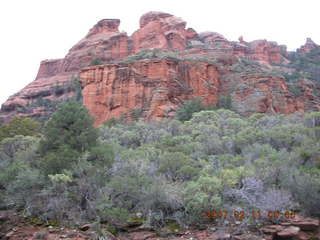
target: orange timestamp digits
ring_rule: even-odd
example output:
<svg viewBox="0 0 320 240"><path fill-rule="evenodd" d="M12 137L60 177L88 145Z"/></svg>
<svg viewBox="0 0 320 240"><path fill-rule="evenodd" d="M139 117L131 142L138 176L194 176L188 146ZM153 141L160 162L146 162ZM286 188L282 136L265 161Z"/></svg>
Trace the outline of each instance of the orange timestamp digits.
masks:
<svg viewBox="0 0 320 240"><path fill-rule="evenodd" d="M206 210L208 211L204 211L204 216L202 216L206 219L216 220L217 219L225 219L229 217L233 217L235 219L239 221L241 221L250 216L251 215L245 214L247 213L243 210L236 210L232 211L222 210ZM252 218L257 219L261 217L261 215L260 211L252 211L251 214Z"/></svg>
<svg viewBox="0 0 320 240"><path fill-rule="evenodd" d="M268 211L268 214L267 215L269 219L277 219L281 217L283 217L288 220L289 219L294 219L295 217L295 213L292 211L288 211L288 210L283 213L282 213L279 211Z"/></svg>
<svg viewBox="0 0 320 240"><path fill-rule="evenodd" d="M216 219L227 218L228 214L228 211L224 210L206 210L208 211L204 211L205 215L204 218L207 219Z"/></svg>
<svg viewBox="0 0 320 240"><path fill-rule="evenodd" d="M213 209L215 210L207 210L203 212L204 214L203 218L206 219L215 220L220 219L233 218L238 221L242 221L246 218L251 218L256 220L261 218L262 216L261 211L259 210L252 210L250 213L243 210L235 210L231 211L223 210L219 210ZM294 219L296 214L292 211L288 211L288 210L284 212L278 211L267 211L265 217L267 217L270 219L277 219L281 217L285 218L286 219Z"/></svg>

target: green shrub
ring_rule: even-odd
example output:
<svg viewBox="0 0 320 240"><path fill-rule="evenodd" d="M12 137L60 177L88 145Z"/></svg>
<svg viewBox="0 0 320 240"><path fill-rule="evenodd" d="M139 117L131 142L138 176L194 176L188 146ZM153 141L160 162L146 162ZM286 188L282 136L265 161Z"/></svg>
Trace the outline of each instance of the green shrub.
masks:
<svg viewBox="0 0 320 240"><path fill-rule="evenodd" d="M113 117L109 119L102 125L105 126L109 127L109 128L118 124L123 124L124 122L120 119L118 119Z"/></svg>
<svg viewBox="0 0 320 240"><path fill-rule="evenodd" d="M222 206L222 200L221 196L222 184L221 180L216 177L212 176L200 176L198 180L189 182L183 192L184 197L185 201L185 207L191 222L197 221L195 222L203 221L205 212L214 209L220 209Z"/></svg>
<svg viewBox="0 0 320 240"><path fill-rule="evenodd" d="M182 122L190 120L192 118L192 114L199 111L204 110L204 107L201 100L198 98L194 98L196 99L189 100L185 102L177 109L176 114L176 118Z"/></svg>
<svg viewBox="0 0 320 240"><path fill-rule="evenodd" d="M96 65L100 65L104 63L103 62L101 58L94 58L93 60L92 58L90 65L92 66Z"/></svg>
<svg viewBox="0 0 320 240"><path fill-rule="evenodd" d="M63 171L67 169L71 169L72 166L76 161L79 157L79 153L71 148L67 145L60 145L57 149L56 151L49 151L45 154L43 158L41 158L39 163L42 171L43 171L45 175L62 173Z"/></svg>
<svg viewBox="0 0 320 240"><path fill-rule="evenodd" d="M96 146L91 148L90 153L88 159L88 161L91 161L97 164L103 165L104 166L111 167L114 161L115 154L113 150L112 146L108 145L99 145L101 146Z"/></svg>
<svg viewBox="0 0 320 240"><path fill-rule="evenodd" d="M219 98L218 102L216 106L217 108L232 109L232 99L230 95L220 95Z"/></svg>
<svg viewBox="0 0 320 240"><path fill-rule="evenodd" d="M159 172L164 174L166 177L172 181L181 180L189 180L198 175L199 170L195 168L195 164L193 162L191 158L190 158L186 155L180 152L174 152L172 153L165 153L160 157Z"/></svg>
<svg viewBox="0 0 320 240"><path fill-rule="evenodd" d="M289 186L287 186L301 205L301 210L306 214L313 216L320 216L320 191L319 193L320 185L320 176L319 172L314 174L305 172L300 172L299 174L295 174L289 183Z"/></svg>
<svg viewBox="0 0 320 240"><path fill-rule="evenodd" d="M129 217L129 213L127 209L123 208L113 207L107 204L101 204L98 208L100 217L105 221L107 220L109 222L115 224L123 224L127 221Z"/></svg>
<svg viewBox="0 0 320 240"><path fill-rule="evenodd" d="M38 134L40 129L40 124L37 122L29 118L21 117L14 117L11 121L6 124L2 125L0 128L0 143L4 138L8 138L13 137L17 135L30 136L34 136Z"/></svg>
<svg viewBox="0 0 320 240"><path fill-rule="evenodd" d="M15 162L6 167L1 169L0 176L0 185L4 187L11 183L11 182L15 181L19 173L25 171L25 170L27 167L27 165L21 162Z"/></svg>
<svg viewBox="0 0 320 240"><path fill-rule="evenodd" d="M75 97L74 97L76 102L78 102L82 103L83 98L82 93L82 87L78 77L73 76L71 79L71 83L72 89L73 89L75 93Z"/></svg>
<svg viewBox="0 0 320 240"><path fill-rule="evenodd" d="M142 116L143 114L143 110L141 109L133 109L131 112L131 118L135 121L139 120Z"/></svg>

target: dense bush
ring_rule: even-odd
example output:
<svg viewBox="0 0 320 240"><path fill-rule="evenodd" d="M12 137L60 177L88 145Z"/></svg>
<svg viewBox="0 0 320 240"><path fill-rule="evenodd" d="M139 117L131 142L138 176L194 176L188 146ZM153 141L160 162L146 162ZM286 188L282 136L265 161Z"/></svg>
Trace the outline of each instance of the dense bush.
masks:
<svg viewBox="0 0 320 240"><path fill-rule="evenodd" d="M17 117L11 119L11 121L6 124L4 124L0 126L0 141L4 139L5 138L13 137L17 135L29 136L33 136L37 134L40 130L40 125L38 122L34 121L29 118Z"/></svg>
<svg viewBox="0 0 320 240"><path fill-rule="evenodd" d="M184 102L181 107L177 110L176 114L176 118L181 121L186 121L191 119L193 113L198 112L205 109L202 103L201 99L195 98L197 99L194 99Z"/></svg>
<svg viewBox="0 0 320 240"><path fill-rule="evenodd" d="M154 227L161 227L172 221L181 225L206 221L203 217L204 211L215 209L243 209L247 211L254 209L283 211L292 209L311 215L319 216L320 188L320 129L320 116L318 112L308 114L276 115L255 114L248 117L243 117L233 111L224 109L193 112L194 109L199 110L201 101L185 110L192 112L187 121L167 120L152 122L137 121L126 124L121 121L114 121L101 127L96 130L92 128L92 121L82 107L73 102L61 107L46 125L43 136L16 136L3 139L0 145L0 187L4 192L1 203L24 210L25 215L55 224L95 221L106 222L116 228L125 226L139 213L139 221Z"/></svg>

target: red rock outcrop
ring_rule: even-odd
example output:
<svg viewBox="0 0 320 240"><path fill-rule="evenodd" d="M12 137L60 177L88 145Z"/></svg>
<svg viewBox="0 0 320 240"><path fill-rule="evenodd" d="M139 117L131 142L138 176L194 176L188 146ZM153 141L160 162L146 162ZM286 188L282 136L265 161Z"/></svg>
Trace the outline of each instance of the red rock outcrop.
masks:
<svg viewBox="0 0 320 240"><path fill-rule="evenodd" d="M181 50L185 49L186 45L186 39L192 37L191 30L185 30L186 22L181 19L169 14L161 12L150 12L143 15L140 19L140 29L133 33L132 37L134 49L134 52L138 52L142 49L151 49L156 48Z"/></svg>
<svg viewBox="0 0 320 240"><path fill-rule="evenodd" d="M73 46L64 59L46 60L42 61L37 75L36 79L16 94L10 97L2 106L2 117L9 118L14 115L29 115L27 116L41 115L41 112L37 111L36 108L31 110L28 114L20 113L18 110L23 108L39 99L47 99L55 101L61 101L74 95L72 88L67 89L61 94L55 94L53 87L64 85L70 83L72 76L77 76L81 68L90 65L91 61L95 59L99 60L101 62L108 62L128 56L130 51L130 41L126 33L120 33L118 29L120 22L118 19L105 19L98 22L89 32L86 37Z"/></svg>
<svg viewBox="0 0 320 240"><path fill-rule="evenodd" d="M297 52L304 54L306 54L310 52L312 50L316 48L319 48L320 46L320 45L317 45L311 38L307 38L306 41L306 43L298 49L297 48Z"/></svg>
<svg viewBox="0 0 320 240"><path fill-rule="evenodd" d="M289 114L298 111L304 111L305 109L304 103L297 100L293 96L289 91L286 83L284 78L276 75L270 75L262 73L247 73L241 74L235 78L232 84L233 88L233 92L231 92L234 107L238 112L246 115L257 112L266 113L280 113Z"/></svg>
<svg viewBox="0 0 320 240"><path fill-rule="evenodd" d="M286 60L285 57L287 54L286 46L282 45L278 45L276 42L272 42L265 40L257 40L250 42L245 42L242 37L238 40L241 42L237 43L233 43L233 54L237 56L244 57L249 59L258 61L265 64L277 63L282 62Z"/></svg>
<svg viewBox="0 0 320 240"><path fill-rule="evenodd" d="M242 114L249 114L254 112L283 113L291 113L295 111L315 111L320 110L320 98L315 94L315 90L320 92L320 87L305 79L299 81L298 86L301 91L301 95L295 96L290 92L284 78L266 72L273 70L277 70L273 63L288 63L286 47L266 40L258 40L247 43L241 36L238 42L229 41L221 34L214 32L197 33L193 28L186 29L186 21L167 13L159 12L150 12L143 15L140 19L140 28L130 36L123 32L119 32L120 19L104 19L100 21L90 30L86 36L70 49L64 59L46 60L41 62L36 79L16 94L10 97L2 106L0 116L7 119L17 115L24 116L35 116L48 114L51 110L43 103L62 101L75 95L75 88L71 86L71 79L80 75L83 86L84 103L96 119L96 125L100 124L112 117L119 117L135 109L142 109L144 118L150 120L173 116L178 105L184 100L201 96L207 104L215 103L220 95L232 95L233 108ZM143 54L137 54L143 49L160 49L160 57L153 53L146 58L153 56L157 59L125 63L124 58L132 55L131 60L144 58ZM318 46L311 39L307 39L306 44L299 49L299 53L307 53ZM283 68L287 74L295 70L288 66ZM89 67L93 61L103 65ZM259 61L257 69L246 69L251 67ZM165 60L168 56L175 60Z"/></svg>
<svg viewBox="0 0 320 240"><path fill-rule="evenodd" d="M201 41L194 39L190 41L190 45L195 45L207 47L205 53L216 57L222 54L225 55L229 55L246 58L252 60L258 61L263 64L269 64L282 62L287 61L285 58L287 54L286 46L282 45L278 45L276 42L272 42L265 40L257 40L250 42L244 41L242 35L239 39L239 42L231 42L227 40L224 36L218 33L214 32L203 32L198 35L198 37Z"/></svg>
<svg viewBox="0 0 320 240"><path fill-rule="evenodd" d="M113 117L118 117L125 114L130 114L132 110L136 109L141 110L145 119L150 120L155 120L173 116L177 107L185 100L196 97L201 97L206 104L216 103L218 97L219 79L219 73L214 65L204 62L179 61L175 60L144 60L131 63L111 64L100 66L93 66L82 70L80 74L80 78L83 88L84 104L95 118L95 125L99 125Z"/></svg>

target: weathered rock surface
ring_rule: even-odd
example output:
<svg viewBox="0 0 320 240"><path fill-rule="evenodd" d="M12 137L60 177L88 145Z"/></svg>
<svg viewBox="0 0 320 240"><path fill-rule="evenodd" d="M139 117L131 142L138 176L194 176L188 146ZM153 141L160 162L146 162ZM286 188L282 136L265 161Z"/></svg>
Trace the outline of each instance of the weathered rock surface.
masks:
<svg viewBox="0 0 320 240"><path fill-rule="evenodd" d="M186 22L181 19L174 16L170 14L161 12L150 12L143 15L140 19L140 29L133 33L132 37L134 49L134 52L138 52L142 49L158 48L165 49L170 49L181 50L185 49L186 45L186 39L192 37L192 30L185 30Z"/></svg>
<svg viewBox="0 0 320 240"><path fill-rule="evenodd" d="M316 48L319 48L320 46L315 43L311 38L307 38L306 41L307 42L298 49L297 48L297 52L304 53L304 54L308 53L312 50Z"/></svg>
<svg viewBox="0 0 320 240"><path fill-rule="evenodd" d="M71 79L81 76L83 91L84 103L96 119L96 126L113 117L118 118L137 109L142 111L144 119L153 120L173 116L178 106L182 101L201 96L206 104L216 103L220 95L230 95L232 99L232 105L235 110L243 114L250 114L256 112L274 113L279 112L287 114L297 111L320 111L320 98L316 91L320 92L320 86L307 79L300 79L294 87L300 91L299 96L294 95L283 77L271 73L272 70L284 69L286 73L293 72L290 68L273 66L274 63L288 63L286 46L265 40L259 40L248 42L241 36L238 42L229 41L221 34L214 32L197 33L193 28L186 28L186 21L167 13L159 12L150 12L143 15L140 19L140 28L130 36L123 32L119 32L120 19L104 19L100 21L90 30L86 36L70 49L64 59L45 60L41 62L36 79L16 94L10 97L1 107L0 117L8 120L14 116L41 116L49 114L54 110L48 106L48 102L55 103L75 96L77 90L71 83ZM140 61L141 57L130 63L118 63L125 58L139 54L142 49L159 49L172 57L170 61L166 56L156 59ZM306 44L299 49L298 53L307 53L316 48L320 47L308 38ZM245 69L256 63L261 64L254 70ZM93 63L102 65L87 68ZM240 71L235 69L240 66Z"/></svg>
<svg viewBox="0 0 320 240"><path fill-rule="evenodd" d="M261 73L247 73L239 75L235 80L235 83L233 83L234 91L232 95L234 108L239 112L244 114L248 114L257 112L264 113L280 113L289 114L298 111L304 111L304 103L297 101L289 91L286 83L284 78Z"/></svg>
<svg viewBox="0 0 320 240"><path fill-rule="evenodd" d="M84 104L95 118L95 125L98 125L113 117L117 117L129 113L133 110L140 110L146 120L156 120L173 116L177 107L185 100L195 97L201 97L206 104L211 104L216 103L218 95L219 81L219 73L214 65L204 62L200 62L169 60L143 60L131 63L112 64L101 66L93 66L82 70L80 74L80 78L83 88Z"/></svg>
<svg viewBox="0 0 320 240"><path fill-rule="evenodd" d="M298 236L298 234L300 230L300 229L301 228L292 226L287 228L286 228L281 231L277 233L277 237L281 239L290 239Z"/></svg>
<svg viewBox="0 0 320 240"><path fill-rule="evenodd" d="M41 62L39 70L36 79L16 94L10 97L2 106L1 116L7 118L14 116L12 115L29 116L39 115L43 114L35 109L27 114L19 113L20 110L30 104L35 102L40 99L48 99L54 101L61 101L74 95L74 89L70 88L65 88L62 94L56 94L54 88L58 86L62 87L68 83L70 83L73 76L77 76L81 68L90 65L92 60L97 59L102 62L106 62L125 57L129 54L128 49L129 39L126 33L121 33L117 30L121 20L113 19L105 19L98 22L89 32L86 37L73 46L64 59L45 60Z"/></svg>

